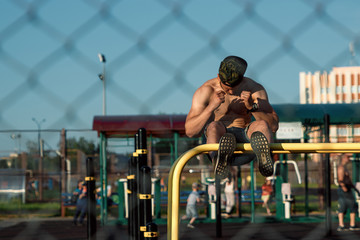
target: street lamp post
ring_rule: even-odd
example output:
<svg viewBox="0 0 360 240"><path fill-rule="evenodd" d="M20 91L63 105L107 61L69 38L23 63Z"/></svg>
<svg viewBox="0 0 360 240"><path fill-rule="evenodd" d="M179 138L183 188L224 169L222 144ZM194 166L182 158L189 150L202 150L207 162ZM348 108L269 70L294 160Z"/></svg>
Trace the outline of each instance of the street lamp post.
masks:
<svg viewBox="0 0 360 240"><path fill-rule="evenodd" d="M15 152L20 154L21 152L21 134L19 133L17 134L13 133L15 134L11 134L11 138L15 141ZM18 149L16 145L16 144L16 140L18 140Z"/></svg>
<svg viewBox="0 0 360 240"><path fill-rule="evenodd" d="M38 130L38 152L40 157L41 155L41 124L45 122L47 120L43 119L40 122L38 121L34 118L32 118L32 122L33 120L37 126Z"/></svg>
<svg viewBox="0 0 360 240"><path fill-rule="evenodd" d="M104 55L100 53L98 53L99 60L103 63L103 72L99 74L98 75L99 79L103 82L103 115L106 115L106 82L105 67L106 59Z"/></svg>
<svg viewBox="0 0 360 240"><path fill-rule="evenodd" d="M38 144L39 162L39 174L40 174L38 187L39 193L39 200L42 200L42 193L43 171L42 160L43 156L42 151L41 131L41 124L46 121L43 118L40 122L38 121L34 118L31 119L34 121L38 128Z"/></svg>

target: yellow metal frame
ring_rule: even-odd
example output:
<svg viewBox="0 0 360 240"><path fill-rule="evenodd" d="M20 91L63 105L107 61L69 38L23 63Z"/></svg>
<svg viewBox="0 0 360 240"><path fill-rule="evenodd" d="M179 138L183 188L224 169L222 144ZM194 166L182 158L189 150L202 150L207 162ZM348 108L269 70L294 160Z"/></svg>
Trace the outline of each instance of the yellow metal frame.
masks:
<svg viewBox="0 0 360 240"><path fill-rule="evenodd" d="M183 168L190 159L198 154L218 150L219 144L203 144L205 145L200 145L182 154L175 162L170 170L168 182L168 204L167 239L172 240L178 240L179 236L179 219L180 197L180 179ZM273 153L360 153L360 143L271 143L270 147ZM252 149L249 143L238 144L235 153L251 153Z"/></svg>

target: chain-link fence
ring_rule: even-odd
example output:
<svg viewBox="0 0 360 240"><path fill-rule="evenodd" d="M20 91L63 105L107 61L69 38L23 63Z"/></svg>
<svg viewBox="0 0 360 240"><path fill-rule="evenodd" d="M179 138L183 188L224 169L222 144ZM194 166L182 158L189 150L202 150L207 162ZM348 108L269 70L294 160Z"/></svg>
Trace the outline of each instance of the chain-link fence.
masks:
<svg viewBox="0 0 360 240"><path fill-rule="evenodd" d="M266 87L271 103L299 103L298 78L300 72L329 70L334 66L345 66L358 63L356 53L359 49L360 2L356 0L293 0L236 0L214 1L185 0L181 1L163 0L144 1L88 0L69 1L23 0L3 0L0 4L0 69L2 86L0 90L0 142L1 168L22 168L26 160L25 187L32 195L26 196L29 202L41 199L56 201L56 207L45 206L55 212L59 210L59 183L61 179L59 158L61 129L67 129L67 140L78 143L85 139L88 145L95 144L89 152L75 148L68 149L69 165L73 171L71 188L84 173L84 169L80 169L88 155L97 158L97 133L91 130L93 117L104 112L109 115L176 113L186 114L190 107L193 93L203 82L216 76L220 60L229 55L238 55L245 58L250 64L246 74ZM120 152L124 155L131 153L133 146L131 142L111 140L109 144L109 152ZM39 176L46 192L36 193ZM113 161L112 167L122 169L125 164ZM99 62L97 56L100 51L106 57L106 61ZM46 177L41 176L41 168L47 169ZM106 78L106 87L104 79L99 80L99 74ZM40 208L39 214L45 211Z"/></svg>

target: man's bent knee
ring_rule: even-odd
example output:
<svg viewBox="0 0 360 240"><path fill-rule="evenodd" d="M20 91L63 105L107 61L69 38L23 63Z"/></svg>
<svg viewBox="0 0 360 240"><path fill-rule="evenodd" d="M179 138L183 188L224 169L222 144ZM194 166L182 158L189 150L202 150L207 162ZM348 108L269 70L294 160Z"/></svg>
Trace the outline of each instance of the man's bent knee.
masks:
<svg viewBox="0 0 360 240"><path fill-rule="evenodd" d="M206 133L207 137L209 137L215 135L220 137L224 134L226 133L226 129L223 123L222 122L214 121L215 122L211 122L206 128Z"/></svg>
<svg viewBox="0 0 360 240"><path fill-rule="evenodd" d="M263 120L259 120L252 122L247 132L248 137L250 138L253 132L259 131L265 134L267 138L268 137L271 137L271 131L267 122Z"/></svg>
<svg viewBox="0 0 360 240"><path fill-rule="evenodd" d="M213 122L211 122L206 128L206 133L207 143L217 143L221 137L222 136L226 133L226 129L223 123L215 121Z"/></svg>

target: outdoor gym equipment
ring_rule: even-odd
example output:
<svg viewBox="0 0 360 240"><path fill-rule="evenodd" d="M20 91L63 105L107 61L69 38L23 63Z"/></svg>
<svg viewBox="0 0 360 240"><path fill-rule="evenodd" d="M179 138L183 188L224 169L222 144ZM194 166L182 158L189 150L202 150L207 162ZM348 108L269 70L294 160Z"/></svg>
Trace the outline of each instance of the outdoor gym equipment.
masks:
<svg viewBox="0 0 360 240"><path fill-rule="evenodd" d="M290 219L291 206L291 202L295 199L292 198L291 191L291 184L289 183L283 183L281 184L281 188L282 200L284 205L284 209L285 219ZM288 164L293 164L298 181L299 184L301 184L301 178L298 167L296 162L292 160L286 160L285 163ZM274 163L274 173L273 178L275 178L276 169L279 163L280 164L282 163L280 162L279 161Z"/></svg>
<svg viewBox="0 0 360 240"><path fill-rule="evenodd" d="M125 223L129 217L129 211L130 207L128 206L132 204L127 195L131 193L131 191L128 187L128 181L132 181L132 179L120 178L122 179L118 179L118 194L114 196L116 196L116 201L115 201L118 205L118 221L121 223ZM160 180L157 178L151 178L151 196L155 196L151 198L151 202L152 210L151 212L153 217L155 216L155 218L160 218L161 210L160 212L161 197L160 184Z"/></svg>
<svg viewBox="0 0 360 240"><path fill-rule="evenodd" d="M168 184L168 214L167 239L177 240L179 236L179 210L180 204L179 200L180 190L180 184L181 172L188 161L193 157L201 153L213 151L217 151L219 147L219 144L203 144L205 145L200 145L182 154L171 167L169 177ZM273 143L269 145L273 153L340 153L345 152L360 153L360 143ZM252 149L249 143L238 144L235 153L251 153ZM329 180L326 184L330 184Z"/></svg>
<svg viewBox="0 0 360 240"><path fill-rule="evenodd" d="M147 158L147 150L146 131L144 128L140 128L135 136L135 150L131 159L129 162L129 167L128 184L129 188L127 192L128 196L129 209L128 216L129 236L131 240L156 239L158 238L157 225L152 222L152 214L151 203L152 199L151 188L151 180L150 167L146 166Z"/></svg>

